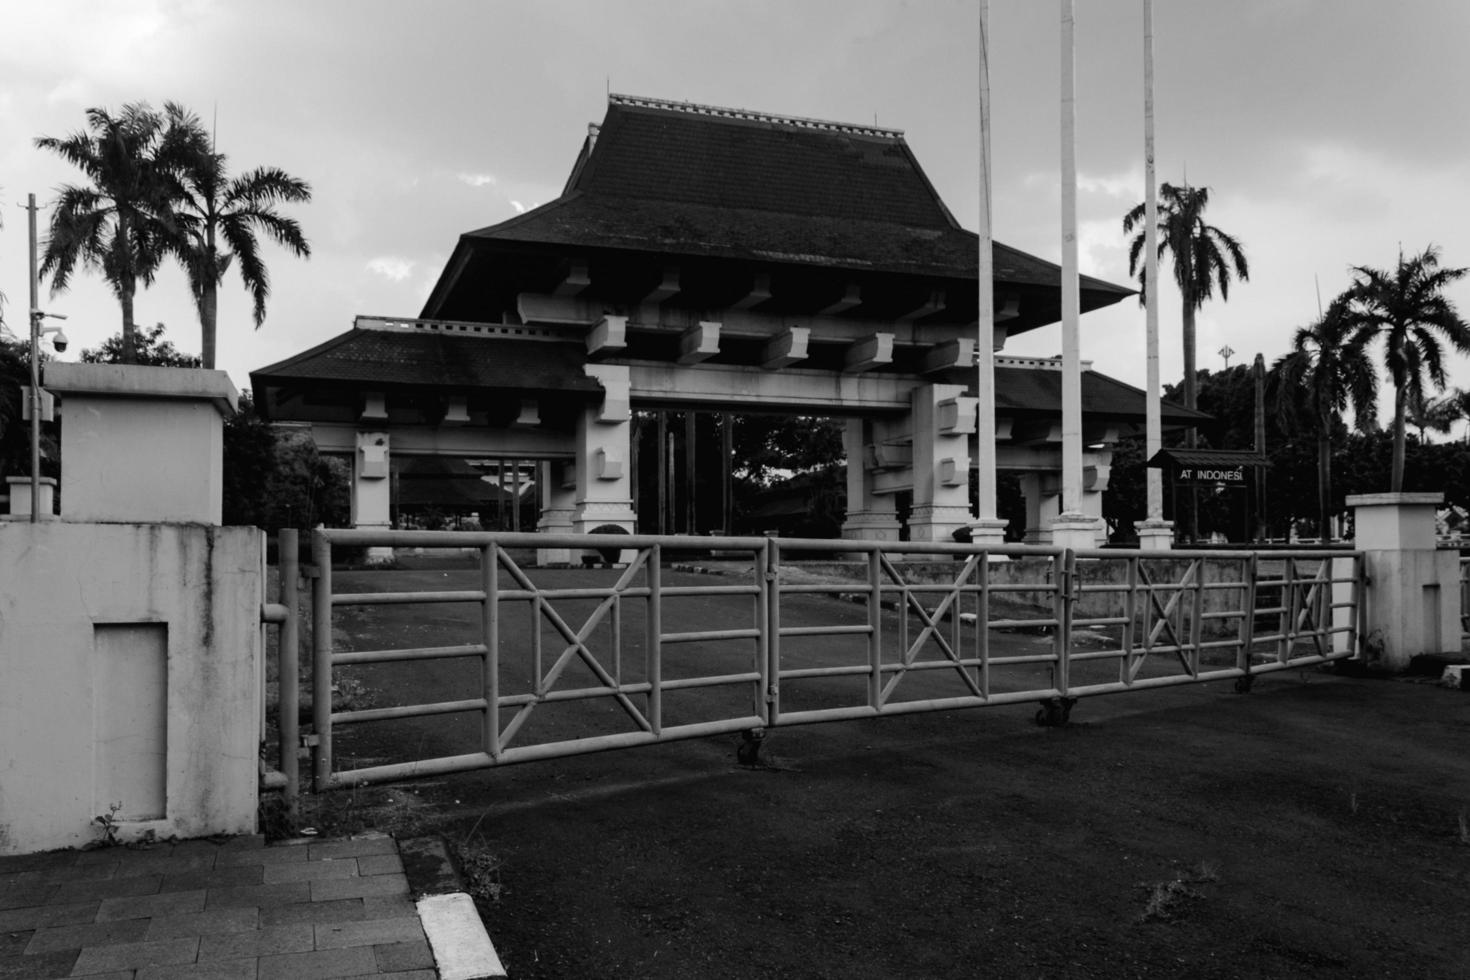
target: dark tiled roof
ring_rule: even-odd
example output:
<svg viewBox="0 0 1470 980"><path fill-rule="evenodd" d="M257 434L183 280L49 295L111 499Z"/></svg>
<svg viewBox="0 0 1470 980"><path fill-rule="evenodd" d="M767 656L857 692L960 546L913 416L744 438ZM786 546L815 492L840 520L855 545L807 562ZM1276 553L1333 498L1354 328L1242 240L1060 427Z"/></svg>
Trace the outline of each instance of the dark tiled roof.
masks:
<svg viewBox="0 0 1470 980"><path fill-rule="evenodd" d="M596 196L619 196L690 205L873 222L931 229L955 227L899 132L862 127L827 127L671 103L642 104L621 96L612 96L593 151L566 188Z"/></svg>
<svg viewBox="0 0 1470 980"><path fill-rule="evenodd" d="M1173 449L1162 449L1149 459L1146 465L1159 468L1171 468L1179 466L1202 467L1271 466L1266 456L1253 450L1203 450Z"/></svg>
<svg viewBox="0 0 1470 980"><path fill-rule="evenodd" d="M995 404L998 414L1058 415L1061 411L1061 371L997 366L994 371L996 386ZM1089 369L1082 372L1082 409L1089 418L1141 423L1145 417L1146 393L1140 389ZM1160 407L1163 423L1172 426L1208 423L1212 416L1165 401Z"/></svg>
<svg viewBox="0 0 1470 980"><path fill-rule="evenodd" d="M467 233L465 240L628 250L919 275L974 281L978 276L978 235L960 227L936 193L899 132L776 119L675 103L641 104L622 96L612 96L599 134L584 147L561 198L499 224ZM997 282L1059 287L1061 269L1053 263L998 243L993 247ZM1132 295L1131 289L1082 276L1086 310Z"/></svg>
<svg viewBox="0 0 1470 980"><path fill-rule="evenodd" d="M254 388L291 381L309 381L390 386L426 385L446 389L486 389L563 392L593 396L601 395L601 387L581 371L585 356L580 345L569 343L453 336L440 333L353 329L284 361L250 372Z"/></svg>

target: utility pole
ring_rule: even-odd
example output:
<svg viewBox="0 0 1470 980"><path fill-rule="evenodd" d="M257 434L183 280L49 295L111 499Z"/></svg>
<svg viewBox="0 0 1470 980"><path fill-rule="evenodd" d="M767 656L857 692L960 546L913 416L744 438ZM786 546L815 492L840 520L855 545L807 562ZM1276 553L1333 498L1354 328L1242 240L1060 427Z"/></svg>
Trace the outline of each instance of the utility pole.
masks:
<svg viewBox="0 0 1470 980"><path fill-rule="evenodd" d="M29 328L30 389L28 394L30 410L30 433L31 523L38 523L40 519L40 432L39 357L40 325L43 314L39 309L37 247L37 205L34 193L28 195L29 295Z"/></svg>

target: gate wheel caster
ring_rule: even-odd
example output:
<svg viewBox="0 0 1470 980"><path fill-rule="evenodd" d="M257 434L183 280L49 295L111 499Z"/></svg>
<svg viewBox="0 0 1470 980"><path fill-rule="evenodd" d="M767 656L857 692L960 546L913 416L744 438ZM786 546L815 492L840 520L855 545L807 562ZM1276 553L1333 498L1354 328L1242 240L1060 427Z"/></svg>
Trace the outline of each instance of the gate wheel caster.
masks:
<svg viewBox="0 0 1470 980"><path fill-rule="evenodd" d="M1247 674L1236 679L1234 686L1235 693L1240 694L1247 694L1251 692L1254 681L1254 676Z"/></svg>
<svg viewBox="0 0 1470 980"><path fill-rule="evenodd" d="M740 764L750 766L762 765L761 750L765 737L765 730L755 729L741 732L742 740L737 747L737 759Z"/></svg>
<svg viewBox="0 0 1470 980"><path fill-rule="evenodd" d="M1036 724L1043 727L1063 727L1069 723L1071 709L1078 702L1076 698L1054 697L1041 701L1035 716Z"/></svg>

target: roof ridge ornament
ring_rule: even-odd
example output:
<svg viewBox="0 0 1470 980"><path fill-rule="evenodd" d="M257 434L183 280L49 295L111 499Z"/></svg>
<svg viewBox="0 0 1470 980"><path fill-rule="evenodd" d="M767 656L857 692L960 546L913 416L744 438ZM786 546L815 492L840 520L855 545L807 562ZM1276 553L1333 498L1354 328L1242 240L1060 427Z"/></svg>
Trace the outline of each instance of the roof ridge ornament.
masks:
<svg viewBox="0 0 1470 980"><path fill-rule="evenodd" d="M902 140L904 135L903 130L776 114L743 109L620 94L610 92L607 104L711 116L721 118L772 124L865 136Z"/></svg>

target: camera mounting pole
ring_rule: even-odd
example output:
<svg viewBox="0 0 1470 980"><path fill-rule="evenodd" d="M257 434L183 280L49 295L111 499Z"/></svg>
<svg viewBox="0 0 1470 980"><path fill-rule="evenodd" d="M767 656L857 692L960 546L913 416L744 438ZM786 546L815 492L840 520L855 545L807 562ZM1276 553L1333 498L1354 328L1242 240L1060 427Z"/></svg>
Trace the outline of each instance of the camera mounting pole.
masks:
<svg viewBox="0 0 1470 980"><path fill-rule="evenodd" d="M39 346L42 336L47 333L57 333L58 350L65 346L65 338L59 327L42 328L42 320L48 317L60 320L66 319L64 315L47 313L39 309L38 289L39 281L37 258L37 205L34 193L28 195L29 282L29 340L30 386L28 396L30 415L30 443L31 523L40 522L40 425L41 409L39 365Z"/></svg>

